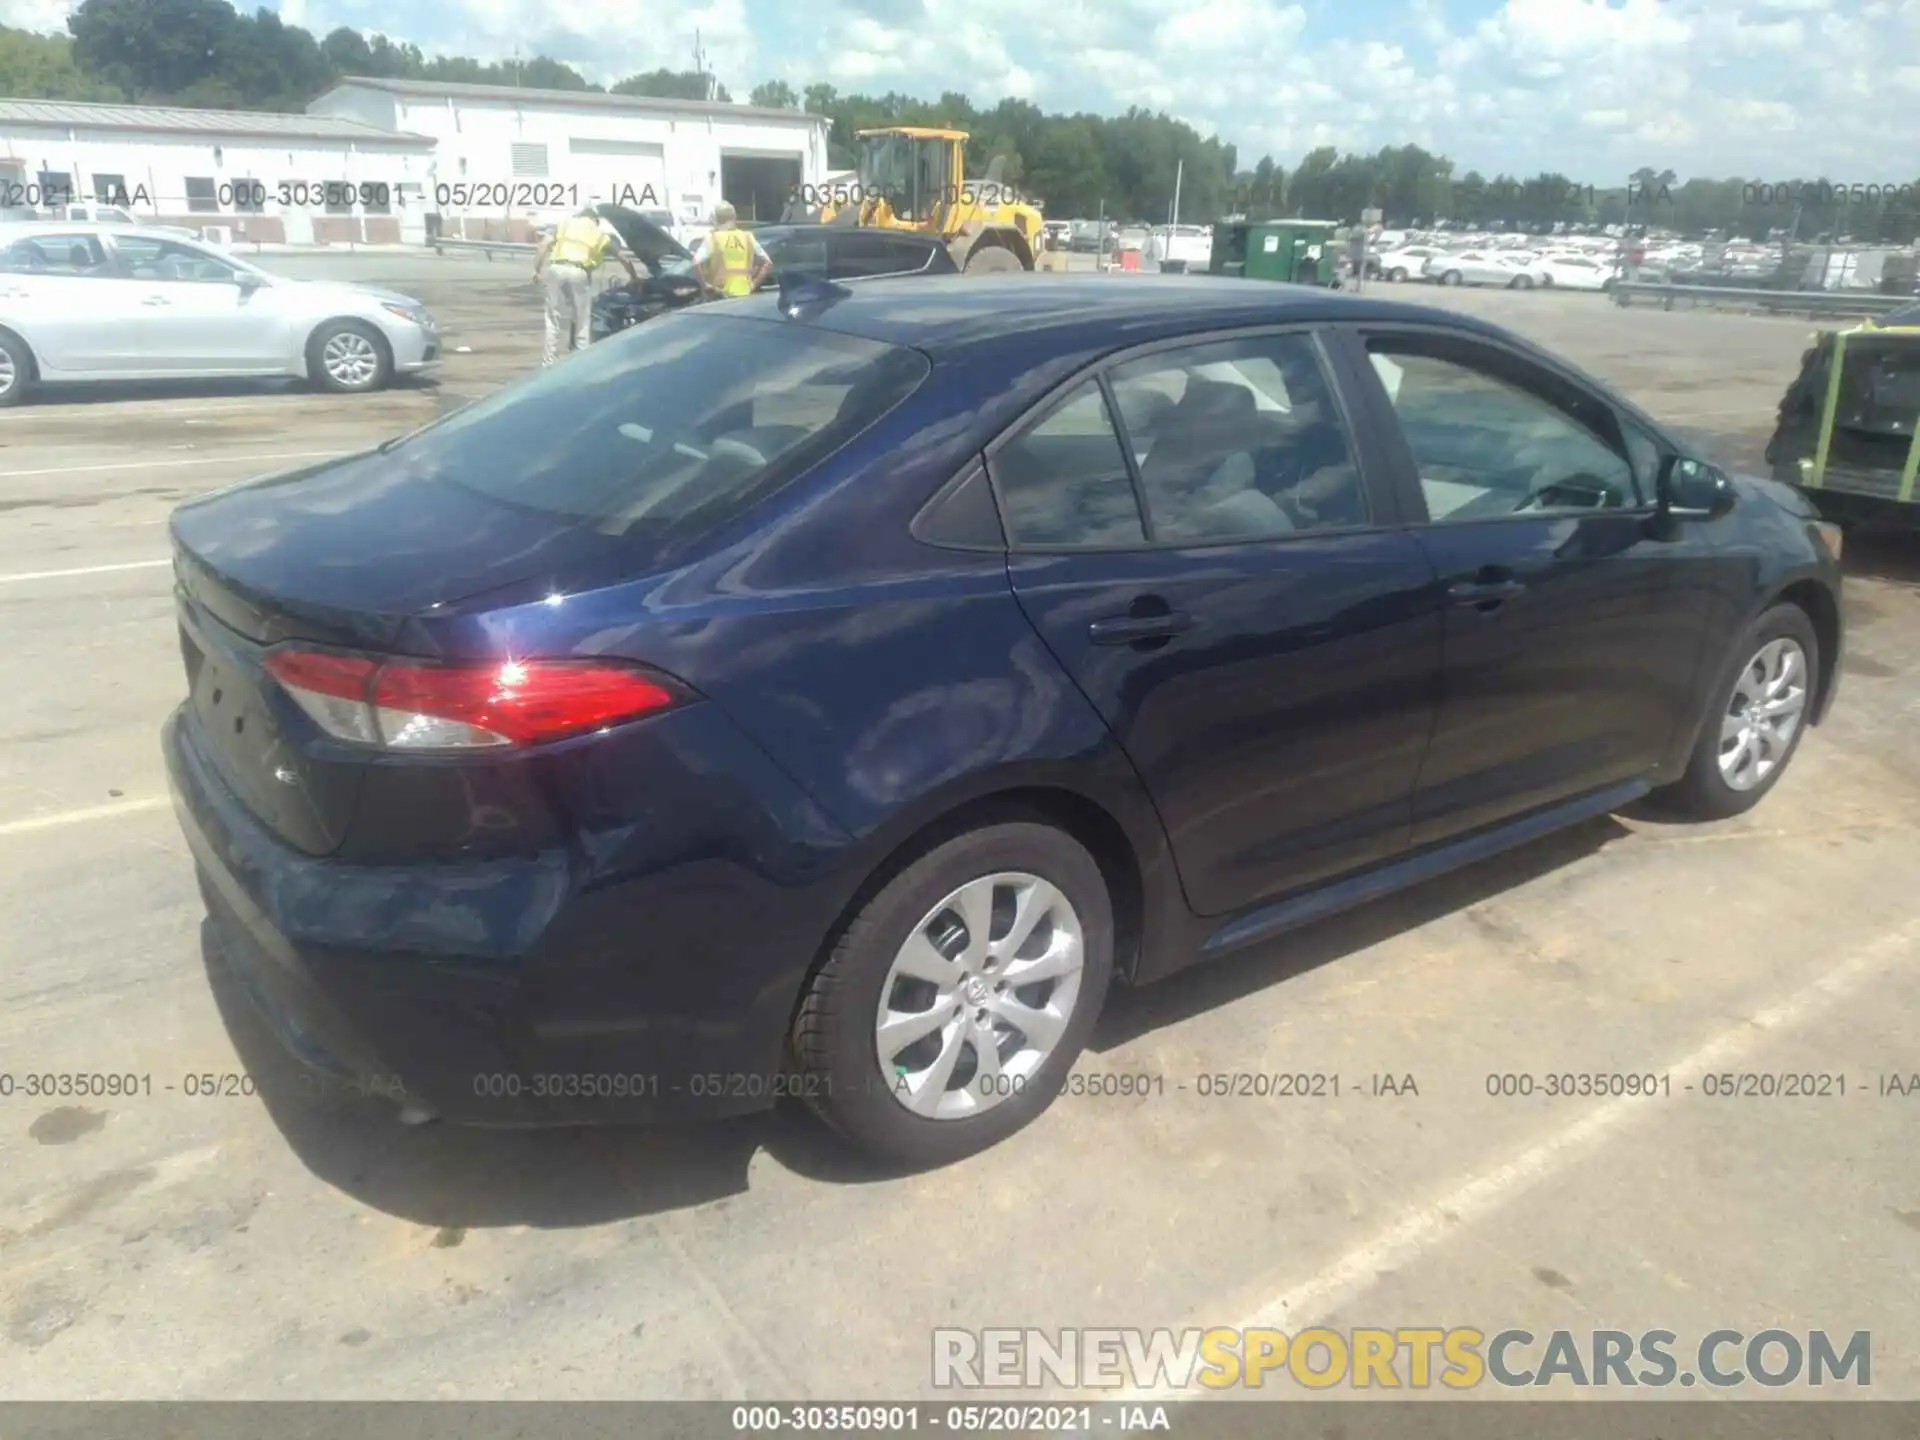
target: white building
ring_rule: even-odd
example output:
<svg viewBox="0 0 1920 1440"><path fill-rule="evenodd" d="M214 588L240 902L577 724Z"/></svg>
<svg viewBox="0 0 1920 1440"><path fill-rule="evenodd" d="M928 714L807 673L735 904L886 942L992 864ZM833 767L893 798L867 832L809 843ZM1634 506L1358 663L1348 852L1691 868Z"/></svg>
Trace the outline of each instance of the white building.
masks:
<svg viewBox="0 0 1920 1440"><path fill-rule="evenodd" d="M681 225L702 225L721 198L734 203L742 220L776 220L797 186L820 184L827 172L827 119L800 112L721 103L439 82L353 78L341 82L309 104L311 116L357 121L378 131L429 135L435 143L428 195L444 234L526 239L535 222L587 203L613 201L639 210L668 210Z"/></svg>
<svg viewBox="0 0 1920 1440"><path fill-rule="evenodd" d="M0 98L0 206L50 210L64 203L121 205L140 219L213 230L213 237L274 243L387 243L424 238L433 139L337 116L269 114Z"/></svg>

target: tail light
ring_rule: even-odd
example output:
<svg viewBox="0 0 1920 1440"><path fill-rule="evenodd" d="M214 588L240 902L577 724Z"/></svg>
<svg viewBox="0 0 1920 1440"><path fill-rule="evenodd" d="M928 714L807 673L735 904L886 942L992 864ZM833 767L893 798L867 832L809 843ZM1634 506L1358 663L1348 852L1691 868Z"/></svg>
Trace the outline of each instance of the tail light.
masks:
<svg viewBox="0 0 1920 1440"><path fill-rule="evenodd" d="M534 745L599 730L671 708L692 697L672 681L629 665L596 661L511 660L480 665L434 665L284 648L266 656L265 667L303 710L333 738L394 750L457 751Z"/></svg>

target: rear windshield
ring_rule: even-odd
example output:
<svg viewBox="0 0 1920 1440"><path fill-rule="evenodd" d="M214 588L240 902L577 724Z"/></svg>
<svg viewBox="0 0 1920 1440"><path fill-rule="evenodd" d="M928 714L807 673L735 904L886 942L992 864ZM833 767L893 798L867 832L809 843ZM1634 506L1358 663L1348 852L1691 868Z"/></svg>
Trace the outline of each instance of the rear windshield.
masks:
<svg viewBox="0 0 1920 1440"><path fill-rule="evenodd" d="M619 334L393 443L387 450L405 481L451 484L520 508L578 519L610 534L643 533L657 539L684 539L731 519L801 473L898 404L920 384L931 367L917 351L808 327L684 311L663 315Z"/></svg>

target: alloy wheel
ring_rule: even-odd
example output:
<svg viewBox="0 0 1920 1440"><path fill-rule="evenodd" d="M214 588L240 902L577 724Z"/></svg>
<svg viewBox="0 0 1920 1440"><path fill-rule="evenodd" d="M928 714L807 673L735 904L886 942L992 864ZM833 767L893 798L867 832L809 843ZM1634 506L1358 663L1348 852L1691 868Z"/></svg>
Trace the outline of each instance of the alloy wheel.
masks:
<svg viewBox="0 0 1920 1440"><path fill-rule="evenodd" d="M1805 652L1795 639L1782 637L1768 642L1749 660L1735 682L1722 726L1718 762L1725 784L1737 791L1748 791L1765 782L1782 764L1803 717L1808 697L1808 666Z"/></svg>
<svg viewBox="0 0 1920 1440"><path fill-rule="evenodd" d="M0 347L0 398L10 394L19 382L20 374L12 355L5 347Z"/></svg>
<svg viewBox="0 0 1920 1440"><path fill-rule="evenodd" d="M1085 938L1080 917L1062 892L1044 878L1024 872L1003 872L977 878L957 888L927 912L900 947L883 982L875 1022L876 1055L882 1078L899 1103L918 1116L935 1120L963 1119L981 1113L1022 1092L1053 1052L1073 1017L1085 961Z"/></svg>
<svg viewBox="0 0 1920 1440"><path fill-rule="evenodd" d="M323 347L322 363L329 377L344 388L359 388L371 382L378 373L379 357L373 342L357 331L343 330L330 336Z"/></svg>

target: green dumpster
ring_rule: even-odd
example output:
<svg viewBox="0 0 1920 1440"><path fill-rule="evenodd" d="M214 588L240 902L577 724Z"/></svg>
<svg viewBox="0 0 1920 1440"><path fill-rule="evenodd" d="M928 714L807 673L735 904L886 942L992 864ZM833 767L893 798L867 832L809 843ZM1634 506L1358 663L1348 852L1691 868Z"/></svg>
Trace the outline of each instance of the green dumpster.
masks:
<svg viewBox="0 0 1920 1440"><path fill-rule="evenodd" d="M1324 286L1334 286L1340 270L1334 237L1338 226L1335 221L1295 220L1216 223L1210 272L1261 280Z"/></svg>

